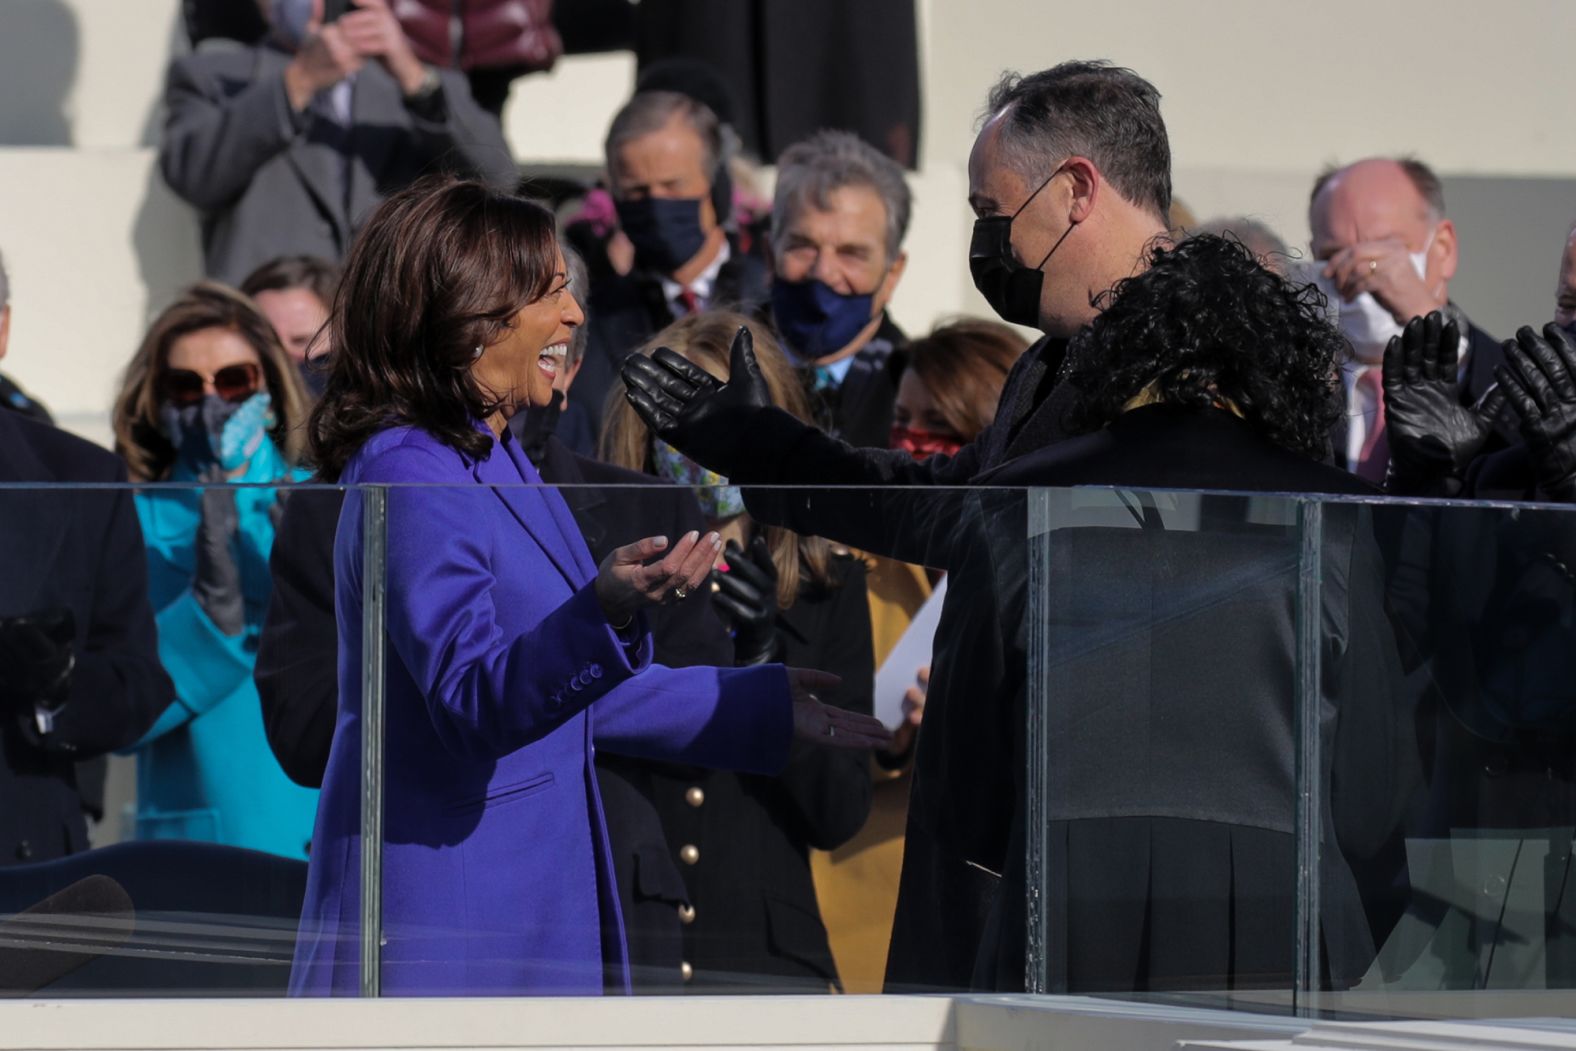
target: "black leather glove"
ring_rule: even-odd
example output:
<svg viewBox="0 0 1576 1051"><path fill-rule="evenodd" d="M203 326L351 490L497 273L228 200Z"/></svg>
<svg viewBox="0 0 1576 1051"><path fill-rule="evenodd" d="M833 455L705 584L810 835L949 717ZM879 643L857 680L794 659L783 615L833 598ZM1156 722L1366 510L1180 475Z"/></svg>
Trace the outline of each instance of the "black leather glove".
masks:
<svg viewBox="0 0 1576 1051"><path fill-rule="evenodd" d="M195 541L195 575L193 590L196 600L218 630L226 636L240 635L244 628L244 604L239 568L234 545L239 523L234 489L226 484L221 470L215 467L200 479L206 484L201 496L201 517Z"/></svg>
<svg viewBox="0 0 1576 1051"><path fill-rule="evenodd" d="M0 695L9 706L31 721L37 708L52 710L64 704L68 696L75 663L74 643L75 631L74 615L68 608L53 608L30 614L0 618Z"/></svg>
<svg viewBox="0 0 1576 1051"><path fill-rule="evenodd" d="M1495 374L1521 421L1521 433L1528 447L1539 488L1550 499L1562 502L1576 502L1576 349L1557 325L1548 324L1540 337L1527 325L1518 330L1515 341L1504 342L1505 362Z"/></svg>
<svg viewBox="0 0 1576 1051"><path fill-rule="evenodd" d="M726 548L727 571L712 571L712 596L714 602L734 631L735 663L740 666L766 663L781 656L777 617L778 610L777 599L778 573L764 538L757 534L747 552L731 541Z"/></svg>
<svg viewBox="0 0 1576 1051"><path fill-rule="evenodd" d="M747 328L740 326L730 351L730 380L725 384L666 347L660 348L649 358L631 354L620 371L627 388L626 398L646 424L658 437L701 465L731 478L738 473L733 454L739 445L738 437L755 413L772 405L768 389L753 350L753 337Z"/></svg>
<svg viewBox="0 0 1576 1051"><path fill-rule="evenodd" d="M1459 330L1454 320L1446 324L1437 310L1424 317L1414 317L1387 346L1382 365L1386 431L1391 455L1386 481L1387 492L1412 495L1455 495L1468 466L1494 433L1496 418L1506 411L1505 398L1498 388L1491 388L1474 408L1460 405L1458 380Z"/></svg>

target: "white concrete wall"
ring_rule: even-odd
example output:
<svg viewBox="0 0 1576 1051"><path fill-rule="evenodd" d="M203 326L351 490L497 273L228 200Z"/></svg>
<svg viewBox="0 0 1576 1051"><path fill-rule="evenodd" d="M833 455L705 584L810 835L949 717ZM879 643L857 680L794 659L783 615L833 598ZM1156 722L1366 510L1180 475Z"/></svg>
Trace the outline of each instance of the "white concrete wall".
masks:
<svg viewBox="0 0 1576 1051"><path fill-rule="evenodd" d="M1160 87L1174 151L1176 192L1200 217L1229 212L1259 216L1297 246L1306 243L1305 199L1312 176L1326 163L1378 152L1414 151L1440 168L1463 239L1463 266L1453 291L1469 312L1501 334L1520 321L1542 321L1551 310L1554 262L1567 223L1576 216L1576 138L1566 132L1566 51L1576 29L1576 5L1563 0L1512 0L1489 6L1466 0L1323 0L1315 5L1267 4L1253 0L1130 0L1098 9L1061 0L918 0L921 14L924 130L907 276L893 306L900 323L915 332L956 311L987 312L967 277L966 159L983 96L1002 68L1035 69L1072 57L1106 57L1137 69ZM179 45L178 0L0 0L0 242L15 288L16 316L8 371L58 410L73 429L103 439L109 391L149 314L198 271L195 220L162 186L152 166L163 67ZM508 136L521 161L597 163L604 125L633 82L633 61L626 55L566 59L553 74L518 83L508 113Z"/></svg>

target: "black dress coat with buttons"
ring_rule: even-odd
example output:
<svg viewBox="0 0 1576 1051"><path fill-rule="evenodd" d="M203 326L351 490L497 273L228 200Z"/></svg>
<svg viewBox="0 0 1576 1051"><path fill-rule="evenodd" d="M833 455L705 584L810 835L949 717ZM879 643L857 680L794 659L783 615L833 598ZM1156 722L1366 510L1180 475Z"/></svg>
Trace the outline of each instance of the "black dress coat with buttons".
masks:
<svg viewBox="0 0 1576 1051"><path fill-rule="evenodd" d="M268 739L275 755L291 779L313 788L321 784L333 733L337 699L332 556L343 491L301 488L292 490L271 556L273 591L262 634L255 672ZM678 913L687 896L652 803L647 765L600 753L595 764L610 838L634 986L638 992L655 992L679 986L681 955ZM697 504L684 489L572 454L555 436L546 439L539 468L545 480L558 486L597 561L615 548L650 535L676 536L705 526ZM731 664L731 646L719 621L703 601L649 609L657 659L671 666Z"/></svg>
<svg viewBox="0 0 1576 1051"><path fill-rule="evenodd" d="M820 748L796 742L785 772L772 778L667 766L652 776L655 797L672 853L686 882L693 911L684 910L684 946L689 990L696 993L826 992L838 979L816 900L809 861L809 849L834 850L856 834L869 815L871 791L867 752ZM841 676L842 685L821 695L824 701L868 714L872 709L874 659L863 562L842 555L832 560L834 587L807 590L779 618L785 665L821 669Z"/></svg>
<svg viewBox="0 0 1576 1051"><path fill-rule="evenodd" d="M155 627L147 595L144 548L129 489L20 489L0 490L0 617L34 614L53 609L69 610L74 620L76 660L67 699L49 734L38 733L31 701L0 698L0 865L51 860L88 847L76 763L135 743L173 698L174 690L157 657ZM127 476L121 460L86 441L8 410L0 411L0 483L125 483Z"/></svg>

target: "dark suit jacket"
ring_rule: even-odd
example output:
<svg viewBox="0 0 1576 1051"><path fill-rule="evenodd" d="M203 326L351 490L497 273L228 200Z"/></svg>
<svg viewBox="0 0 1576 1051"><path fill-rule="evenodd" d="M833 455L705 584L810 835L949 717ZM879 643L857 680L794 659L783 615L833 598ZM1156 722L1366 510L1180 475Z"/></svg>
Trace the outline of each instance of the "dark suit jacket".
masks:
<svg viewBox="0 0 1576 1051"><path fill-rule="evenodd" d="M349 130L325 117L326 92L299 114L292 113L281 78L291 56L270 47L217 42L173 62L164 95L167 118L159 150L160 169L172 189L201 212L206 275L236 286L257 266L281 255L303 254L341 260L358 226L385 196L426 173L447 170L484 179L499 189L513 190L518 172L496 121L475 104L462 73L441 70L441 99L425 110L404 103L398 83L375 61L366 63L353 82Z"/></svg>
<svg viewBox="0 0 1576 1051"><path fill-rule="evenodd" d="M693 967L692 992L825 992L838 978L813 887L808 851L834 849L854 836L868 817L871 795L867 753L826 749L796 743L786 769L776 778L664 766L656 768L651 781L673 856L679 859L693 909L684 928L685 958ZM785 665L818 668L841 676L843 683L821 699L855 711L871 712L874 659L863 563L847 557L833 561L836 588L806 592L779 616Z"/></svg>
<svg viewBox="0 0 1576 1051"><path fill-rule="evenodd" d="M143 541L128 488L79 489L0 489L0 514L5 540L0 546L0 616L16 616L64 606L74 614L76 659L68 699L49 735L39 735L32 727L32 709L0 713L0 863L51 860L87 848L86 829L74 763L134 744L173 698L173 687L158 661L154 621L148 601ZM8 411L0 411L0 483L126 483L126 471L117 457L81 439Z"/></svg>
<svg viewBox="0 0 1576 1051"><path fill-rule="evenodd" d="M599 430L608 392L622 385L617 373L625 358L675 319L656 276L639 272L621 276L607 264L605 242L595 237L586 224L577 224L568 228L567 235L587 261L591 284L586 313L590 320L587 349L571 395L573 403L583 407L591 415L593 430ZM765 261L737 236L730 236L730 256L718 273L710 307L728 307L753 316L769 299L769 285Z"/></svg>
<svg viewBox="0 0 1576 1051"><path fill-rule="evenodd" d="M831 390L818 390L814 387L813 372L807 377L816 421L824 430L856 447L888 448L896 393L906 361L903 350L908 341L906 334L884 313L882 323L871 342L880 341L890 346L890 353L884 360L870 368L861 368L856 364L839 387Z"/></svg>
<svg viewBox="0 0 1576 1051"><path fill-rule="evenodd" d="M343 490L300 488L291 493L271 557L273 592L261 639L255 673L270 747L290 778L310 788L322 784L337 713L337 638L334 631L333 546ZM687 900L684 883L669 853L652 799L648 764L599 753L596 771L611 842L635 986L647 990L678 986L681 956L677 908ZM555 438L547 438L540 467L544 480L558 485L598 562L614 548L652 534L672 536L705 527L698 508L683 490L658 483L656 479L574 456ZM690 602L648 611L657 654L668 666L731 665L731 644L707 603Z"/></svg>

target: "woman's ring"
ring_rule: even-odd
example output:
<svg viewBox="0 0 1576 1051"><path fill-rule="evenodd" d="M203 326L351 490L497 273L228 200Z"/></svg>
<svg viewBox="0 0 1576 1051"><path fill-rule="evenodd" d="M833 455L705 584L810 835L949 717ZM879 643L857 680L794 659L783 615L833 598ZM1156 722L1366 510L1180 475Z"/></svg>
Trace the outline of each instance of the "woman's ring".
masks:
<svg viewBox="0 0 1576 1051"><path fill-rule="evenodd" d="M688 591L683 585L677 585L672 590L676 599L681 600L687 599Z"/></svg>
<svg viewBox="0 0 1576 1051"><path fill-rule="evenodd" d="M1368 268L1370 276L1377 271L1377 260L1370 259Z"/></svg>

